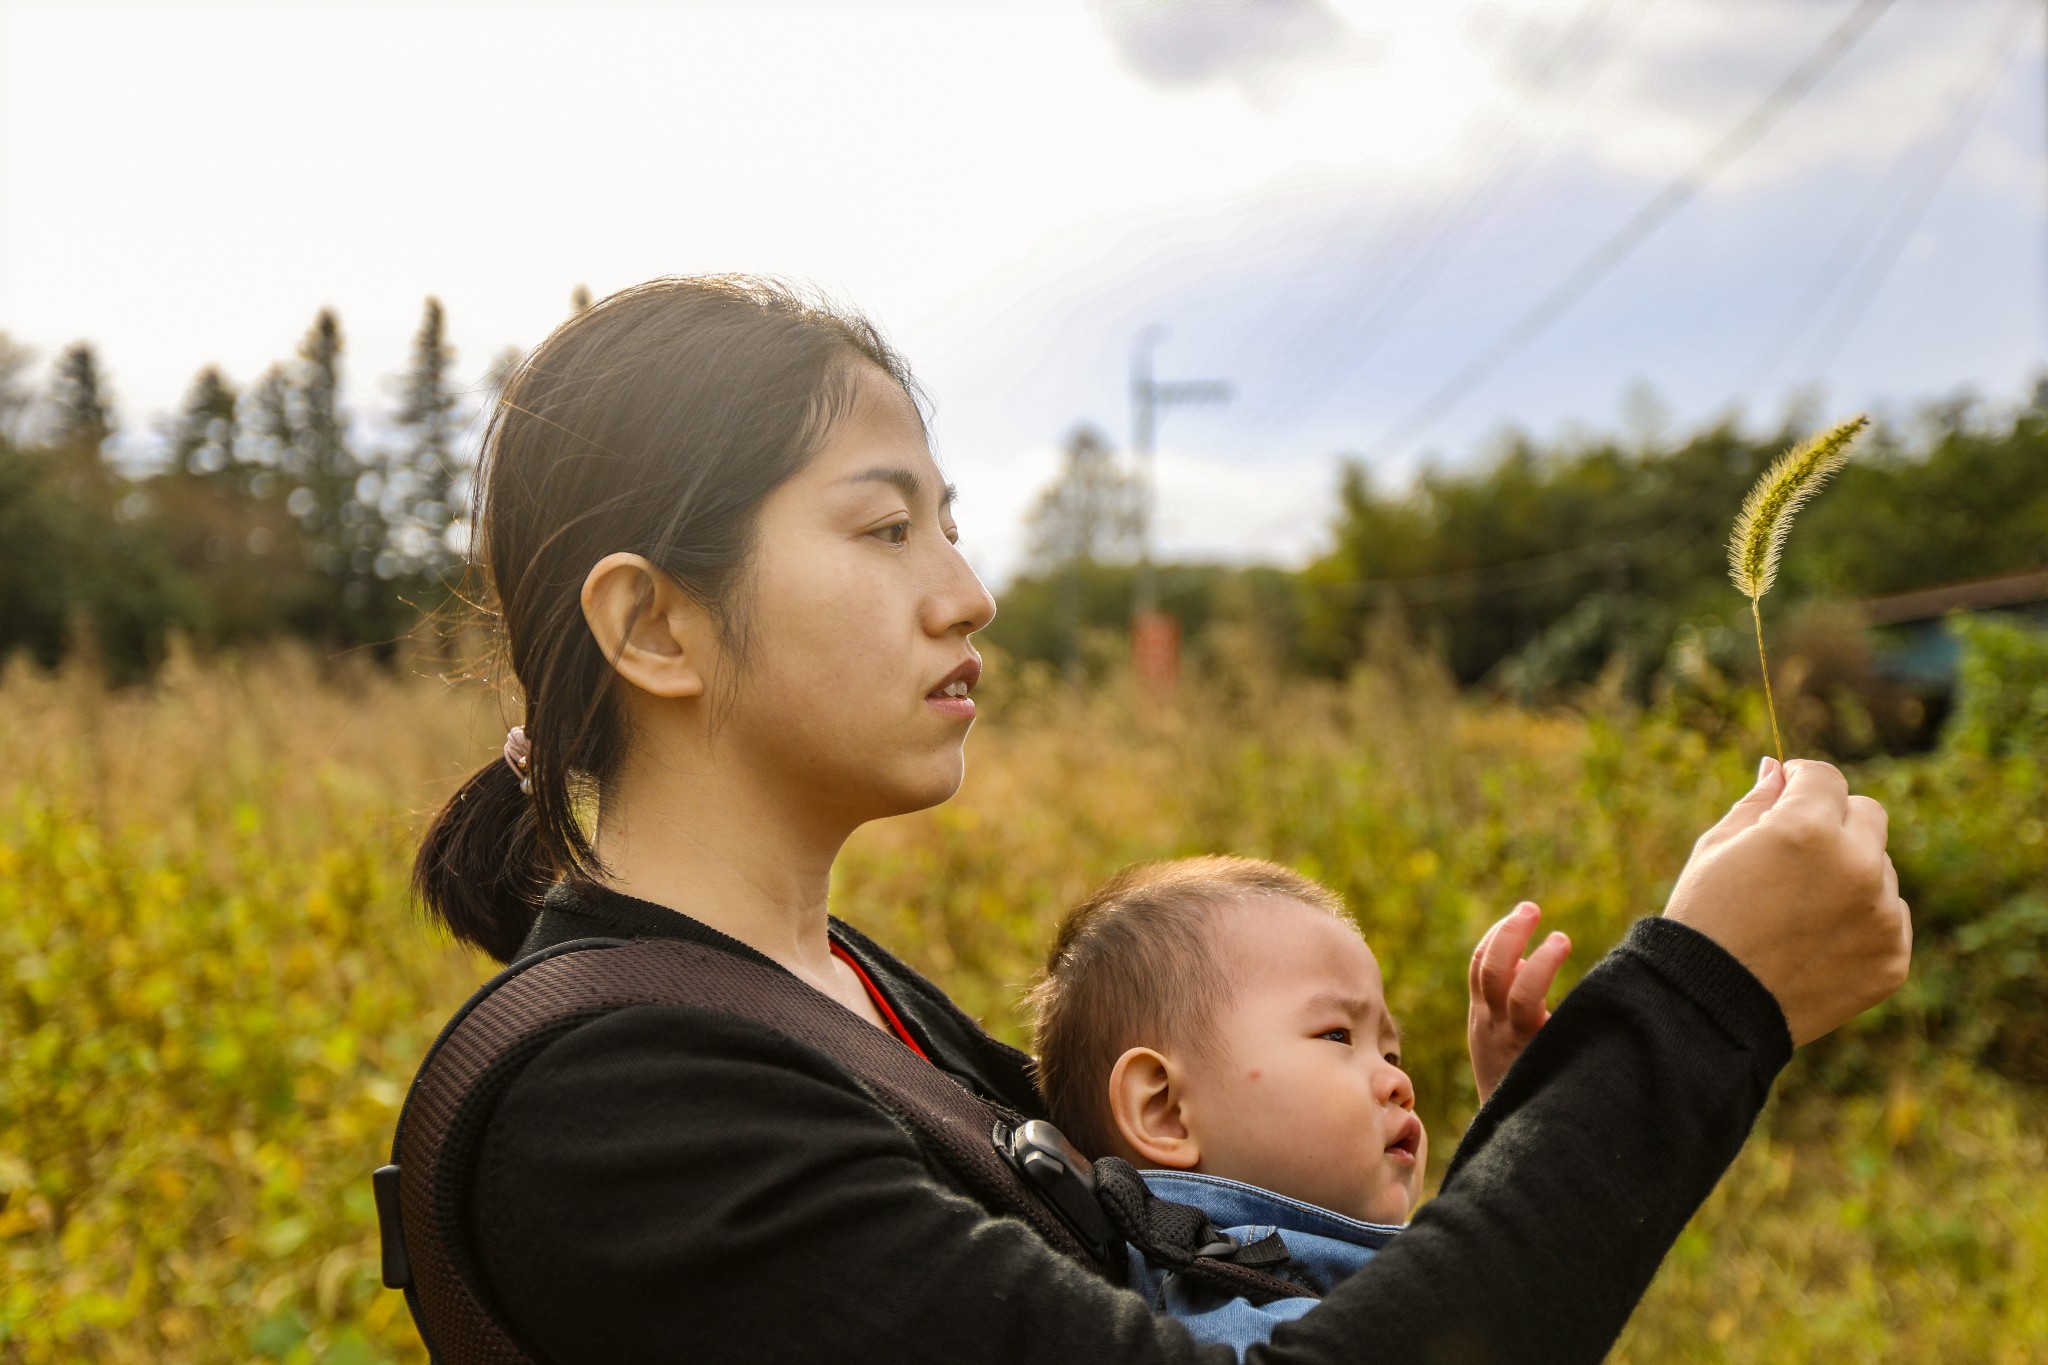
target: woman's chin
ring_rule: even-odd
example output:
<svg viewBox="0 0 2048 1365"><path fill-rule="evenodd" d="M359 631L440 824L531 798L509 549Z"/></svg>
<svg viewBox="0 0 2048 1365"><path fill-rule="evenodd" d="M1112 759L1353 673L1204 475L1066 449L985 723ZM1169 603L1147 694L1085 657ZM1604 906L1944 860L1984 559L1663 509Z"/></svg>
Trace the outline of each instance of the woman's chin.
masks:
<svg viewBox="0 0 2048 1365"><path fill-rule="evenodd" d="M964 780L964 755L957 748L943 760L932 764L901 785L898 792L899 807L890 814L907 814L942 804L956 795Z"/></svg>
<svg viewBox="0 0 2048 1365"><path fill-rule="evenodd" d="M926 755L921 762L878 772L873 768L847 772L836 782L813 771L804 779L809 790L819 795L827 791L837 794L832 806L843 812L851 812L858 824L918 812L944 803L958 792L964 777L964 762L957 750L949 756Z"/></svg>

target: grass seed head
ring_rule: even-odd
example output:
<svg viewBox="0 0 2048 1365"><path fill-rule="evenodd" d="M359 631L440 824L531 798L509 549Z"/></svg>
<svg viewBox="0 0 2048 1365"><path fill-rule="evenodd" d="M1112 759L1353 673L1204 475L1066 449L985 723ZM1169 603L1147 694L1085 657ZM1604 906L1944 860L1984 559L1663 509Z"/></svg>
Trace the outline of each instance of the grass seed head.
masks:
<svg viewBox="0 0 2048 1365"><path fill-rule="evenodd" d="M1773 584L1780 555L1794 515L1834 472L1847 461L1850 444L1869 422L1867 417L1859 414L1785 453L1774 461L1749 492L1737 517L1729 545L1731 576L1737 588L1752 599L1760 598Z"/></svg>

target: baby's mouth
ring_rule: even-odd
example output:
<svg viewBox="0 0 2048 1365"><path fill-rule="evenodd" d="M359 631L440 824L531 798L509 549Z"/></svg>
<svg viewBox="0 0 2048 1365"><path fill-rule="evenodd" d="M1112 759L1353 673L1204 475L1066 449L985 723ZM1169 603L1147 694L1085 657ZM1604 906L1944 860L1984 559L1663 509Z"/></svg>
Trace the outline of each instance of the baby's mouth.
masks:
<svg viewBox="0 0 2048 1365"><path fill-rule="evenodd" d="M1422 1136L1422 1124L1413 1114L1406 1114L1394 1139L1387 1144L1386 1151L1390 1153L1398 1152L1412 1160L1417 1156Z"/></svg>

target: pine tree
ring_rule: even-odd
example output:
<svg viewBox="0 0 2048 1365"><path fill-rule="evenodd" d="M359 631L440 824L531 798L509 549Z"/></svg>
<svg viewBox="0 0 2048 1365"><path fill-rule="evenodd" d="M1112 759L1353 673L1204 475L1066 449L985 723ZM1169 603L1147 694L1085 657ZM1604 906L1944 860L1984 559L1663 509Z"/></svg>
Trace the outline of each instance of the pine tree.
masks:
<svg viewBox="0 0 2048 1365"><path fill-rule="evenodd" d="M387 526L382 510L383 478L375 465L360 458L349 444L341 400L341 361L344 345L338 321L331 309L322 309L302 342L288 388L289 443L285 448L285 475L292 488L287 502L309 547L310 561L334 593L323 621L312 627L319 632L355 639L382 637L391 593L379 583L380 556L387 555Z"/></svg>
<svg viewBox="0 0 2048 1365"><path fill-rule="evenodd" d="M215 366L209 366L199 371L167 432L167 452L171 470L183 477L220 474L234 471L238 463L235 424L237 395Z"/></svg>
<svg viewBox="0 0 2048 1365"><path fill-rule="evenodd" d="M17 443L28 439L27 423L34 404L33 392L24 375L33 359L33 352L27 347L14 342L5 332L0 332L0 442Z"/></svg>
<svg viewBox="0 0 2048 1365"><path fill-rule="evenodd" d="M250 490L256 497L266 499L287 491L287 472L295 442L290 407L290 379L282 365L274 364L265 371L238 406L236 440L238 455L255 470L250 477Z"/></svg>
<svg viewBox="0 0 2048 1365"><path fill-rule="evenodd" d="M95 350L89 342L79 341L66 348L59 358L48 398L49 445L88 456L95 463L100 462L103 445L114 429L114 418Z"/></svg>
<svg viewBox="0 0 2048 1365"><path fill-rule="evenodd" d="M439 579L460 561L445 539L456 514L454 493L457 472L454 445L457 400L449 379L455 353L445 340L443 309L438 299L429 296L415 341L396 422L408 438L393 462L388 491L401 528L400 565L403 572Z"/></svg>
<svg viewBox="0 0 2048 1365"><path fill-rule="evenodd" d="M342 510L350 497L357 475L354 459L344 444L339 410L341 334L334 312L323 308L299 346L298 362L288 390L290 442L285 451L285 468L294 487L293 506L314 545L317 565L325 572L339 578L347 572L349 548L340 532Z"/></svg>

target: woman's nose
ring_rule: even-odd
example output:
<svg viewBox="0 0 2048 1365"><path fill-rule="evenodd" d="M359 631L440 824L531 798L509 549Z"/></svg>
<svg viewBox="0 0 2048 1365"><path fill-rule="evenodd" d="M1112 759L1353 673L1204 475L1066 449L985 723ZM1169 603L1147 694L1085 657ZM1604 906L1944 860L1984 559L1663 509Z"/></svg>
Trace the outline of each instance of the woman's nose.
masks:
<svg viewBox="0 0 2048 1365"><path fill-rule="evenodd" d="M946 564L940 581L936 584L926 603L926 627L932 634L941 635L963 627L963 633L971 634L984 628L993 620L997 610L995 601L957 546L947 544L944 552Z"/></svg>

